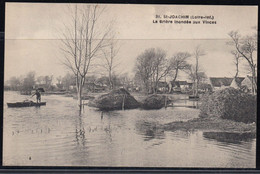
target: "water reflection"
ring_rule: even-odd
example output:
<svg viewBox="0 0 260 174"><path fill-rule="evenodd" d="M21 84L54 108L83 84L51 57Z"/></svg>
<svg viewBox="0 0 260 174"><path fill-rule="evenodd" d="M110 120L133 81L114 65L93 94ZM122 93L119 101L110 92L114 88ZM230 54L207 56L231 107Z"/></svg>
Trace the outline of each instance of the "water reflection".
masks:
<svg viewBox="0 0 260 174"><path fill-rule="evenodd" d="M121 111L101 112L92 108L85 106L81 113L78 112L78 107L75 101L71 98L60 96L49 95L42 98L47 102L46 106L38 108L21 108L15 109L7 108L6 102L4 108L3 159L4 165L55 166L117 166L160 167L255 167L255 138L248 139L240 138L235 141L241 141L241 143L223 143L224 136L227 139L234 139L229 135L221 135L214 133L204 133L200 131L163 131L159 126L175 121L184 121L195 118L200 110L181 107L163 109L150 111L137 109ZM24 96L10 92L5 92L4 101L9 102L22 101ZM241 135L235 135L236 138Z"/></svg>
<svg viewBox="0 0 260 174"><path fill-rule="evenodd" d="M105 116L106 124L102 126L102 132L103 130L106 134L106 140L108 140L108 142L112 143L113 139L112 137L112 133L113 129L115 132L117 129L117 127L114 127L113 123L113 119L116 119L116 116L119 116L119 114L115 112L111 111L98 111L96 112L100 112L101 118L102 123L104 124L103 120ZM95 129L97 129L96 127Z"/></svg>
<svg viewBox="0 0 260 174"><path fill-rule="evenodd" d="M101 120L103 120L103 111L101 111Z"/></svg>
<svg viewBox="0 0 260 174"><path fill-rule="evenodd" d="M256 136L255 133L240 133L222 132L203 132L203 137L208 139L215 140L219 142L230 143L239 144L243 141L249 142L253 140Z"/></svg>
<svg viewBox="0 0 260 174"><path fill-rule="evenodd" d="M143 135L144 139L144 141L149 141L153 139L163 139L165 138L165 134L163 129L159 128L159 127L158 123L154 122L149 122L142 120L137 122L136 121L135 127L136 125L136 129L139 134Z"/></svg>
<svg viewBox="0 0 260 174"><path fill-rule="evenodd" d="M85 131L84 126L82 122L82 116L80 113L75 120L76 121L75 126L76 124L75 136L77 144L77 145L81 145L81 146L85 147L85 141L86 143L85 136Z"/></svg>
<svg viewBox="0 0 260 174"><path fill-rule="evenodd" d="M172 106L177 107L183 107L190 108L194 108L198 109L200 105L201 101L200 103L200 100L196 99L185 99L187 98L183 99L182 98L180 99L173 100Z"/></svg>

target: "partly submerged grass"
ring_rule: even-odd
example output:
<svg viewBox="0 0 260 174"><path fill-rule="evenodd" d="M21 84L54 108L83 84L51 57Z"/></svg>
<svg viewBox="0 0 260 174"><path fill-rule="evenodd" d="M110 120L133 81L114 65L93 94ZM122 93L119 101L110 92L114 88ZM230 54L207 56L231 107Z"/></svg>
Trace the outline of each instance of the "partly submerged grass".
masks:
<svg viewBox="0 0 260 174"><path fill-rule="evenodd" d="M256 133L256 124L254 123L248 124L240 122L237 122L230 120L223 119L215 117L209 117L207 118L196 118L185 122L181 121L168 123L162 126L163 129L171 131L180 130L199 130L215 132L235 132L242 133L247 132Z"/></svg>

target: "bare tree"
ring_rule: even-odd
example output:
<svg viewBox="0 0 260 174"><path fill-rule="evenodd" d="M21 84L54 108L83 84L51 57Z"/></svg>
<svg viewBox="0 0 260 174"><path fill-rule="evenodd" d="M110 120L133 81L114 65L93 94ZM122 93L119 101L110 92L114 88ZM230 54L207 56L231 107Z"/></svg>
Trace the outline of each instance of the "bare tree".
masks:
<svg viewBox="0 0 260 174"><path fill-rule="evenodd" d="M166 58L166 52L163 50L159 48L155 49L157 50L154 50L155 52L152 63L152 78L151 82L152 90L153 93L157 93L158 84L160 80L164 77L165 77L169 74L172 69L172 66L171 66L169 61Z"/></svg>
<svg viewBox="0 0 260 174"><path fill-rule="evenodd" d="M184 70L188 68L189 66L188 62L187 64L187 60L191 55L191 54L187 52L179 52L175 54L171 59L172 60L170 60L174 70L174 77L173 81L175 81L177 78L179 70Z"/></svg>
<svg viewBox="0 0 260 174"><path fill-rule="evenodd" d="M234 63L236 67L236 71L235 78L238 77L239 69L239 64L241 56L239 52L237 50L233 50L232 52L231 50L231 54L235 55L234 56Z"/></svg>
<svg viewBox="0 0 260 174"><path fill-rule="evenodd" d="M118 41L117 41L113 39L109 44L109 46L105 49L102 50L105 61L104 60L103 66L107 72L108 73L109 85L110 89L114 89L114 86L112 77L114 73L115 69L119 64L117 61L117 57L116 57L119 51L120 47L118 47Z"/></svg>
<svg viewBox="0 0 260 174"><path fill-rule="evenodd" d="M128 73L124 73L120 75L119 78L120 84L123 88L128 89L126 88L130 87L131 80L130 79Z"/></svg>
<svg viewBox="0 0 260 174"><path fill-rule="evenodd" d="M107 46L106 41L110 31L110 27L106 27L104 28L98 27L98 23L104 10L105 9L97 5L90 5L84 6L80 8L76 5L74 5L74 8L70 8L72 25L64 25L65 29L64 33L62 33L62 37L65 39L61 39L62 45L61 50L63 54L64 58L63 64L71 70L76 77L76 81L78 104L81 110L82 102L82 93L87 73L88 75L89 68L92 62L100 53L103 48Z"/></svg>
<svg viewBox="0 0 260 174"><path fill-rule="evenodd" d="M22 90L26 91L30 90L28 91L32 90L35 85L35 80L36 82L35 78L35 74L37 74L33 71L29 72L28 72L26 76L23 80L22 85Z"/></svg>
<svg viewBox="0 0 260 174"><path fill-rule="evenodd" d="M192 75L193 73L194 79L193 77L194 81L193 94L194 96L198 96L198 86L200 77L200 73L199 58L205 55L205 51L200 48L200 46L197 46L195 49L194 54L193 54L195 58L195 65L190 67L190 71Z"/></svg>
<svg viewBox="0 0 260 174"><path fill-rule="evenodd" d="M204 73L206 72L201 71L197 72L197 75L196 73L195 66L191 65L190 65L188 69L189 73L189 79L192 80L192 81L194 85L194 90L193 94L195 95L195 88L196 78L197 80L198 85L199 87L200 83L203 83L207 78L206 74Z"/></svg>
<svg viewBox="0 0 260 174"><path fill-rule="evenodd" d="M14 91L19 90L20 87L22 83L21 79L17 78L19 77L12 76L14 77L11 77L9 81L11 90L16 90Z"/></svg>
<svg viewBox="0 0 260 174"><path fill-rule="evenodd" d="M256 69L257 69L256 58L254 55L254 54L257 50L257 35L255 34L251 36L241 37L241 35L237 32L239 31L231 31L229 34L232 40L233 41L231 42L234 46L240 57L247 61L249 66L251 70L252 80L251 78L252 86L252 93L255 94L257 90L257 86Z"/></svg>
<svg viewBox="0 0 260 174"><path fill-rule="evenodd" d="M154 55L154 51L151 51L154 49L150 49L146 50L141 54L137 57L135 68L136 73L136 77L138 77L142 82L143 83L145 92L148 93L149 91L149 82L151 78L153 72L152 69L152 63Z"/></svg>
<svg viewBox="0 0 260 174"><path fill-rule="evenodd" d="M173 66L172 65L166 58L166 52L163 50L158 48L156 49L153 48L145 50L145 52L138 56L136 63L136 67L135 69L137 74L135 75L141 79L145 87L147 93L151 89L153 93L157 93L158 84L161 79L166 76L171 72Z"/></svg>
<svg viewBox="0 0 260 174"><path fill-rule="evenodd" d="M191 55L191 54L187 52L179 52L175 54L174 54L172 58L170 58L169 62L171 66L171 70L169 74L171 76L173 76L173 82L175 82L178 76L180 70L186 70L190 67L188 63L187 64L187 60ZM172 90L170 89L169 89L170 91Z"/></svg>
<svg viewBox="0 0 260 174"><path fill-rule="evenodd" d="M74 74L67 73L62 79L61 83L64 88L68 91L69 90L71 85L73 85L71 86L75 85L75 78Z"/></svg>

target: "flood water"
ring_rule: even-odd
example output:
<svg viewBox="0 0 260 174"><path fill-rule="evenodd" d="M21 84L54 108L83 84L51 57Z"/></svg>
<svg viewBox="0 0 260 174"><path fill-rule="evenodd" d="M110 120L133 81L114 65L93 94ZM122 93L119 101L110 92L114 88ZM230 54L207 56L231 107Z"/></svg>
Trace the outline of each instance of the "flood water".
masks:
<svg viewBox="0 0 260 174"><path fill-rule="evenodd" d="M76 100L68 97L54 95L42 96L42 100L47 102L47 106L22 108L7 108L6 102L15 102L24 100L29 96L22 96L17 93L8 91L4 93L4 124L3 165L48 166L112 166L145 167L249 167L255 168L256 139L252 136L230 133L220 133L196 131L165 131L156 128L157 125L176 121L184 121L194 118L198 116L199 110L191 108L179 107L171 107L166 109L145 111L137 109L133 110L106 112L102 113L93 108L85 106L84 111L81 115L77 112Z"/></svg>

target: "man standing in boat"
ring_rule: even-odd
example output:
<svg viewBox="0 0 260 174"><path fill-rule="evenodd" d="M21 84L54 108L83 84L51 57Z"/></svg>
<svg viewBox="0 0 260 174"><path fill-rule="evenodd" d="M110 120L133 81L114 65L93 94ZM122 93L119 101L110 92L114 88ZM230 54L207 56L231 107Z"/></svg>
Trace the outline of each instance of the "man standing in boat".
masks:
<svg viewBox="0 0 260 174"><path fill-rule="evenodd" d="M32 98L35 94L36 96L37 103L40 103L41 101L41 94L39 90L37 88L36 91L32 96Z"/></svg>

